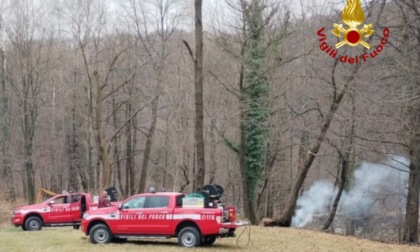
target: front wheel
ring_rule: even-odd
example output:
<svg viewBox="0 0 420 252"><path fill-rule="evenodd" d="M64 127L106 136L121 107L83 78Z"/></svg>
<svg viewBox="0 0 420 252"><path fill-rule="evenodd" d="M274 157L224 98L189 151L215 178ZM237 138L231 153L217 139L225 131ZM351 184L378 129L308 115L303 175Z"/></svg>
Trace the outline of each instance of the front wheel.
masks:
<svg viewBox="0 0 420 252"><path fill-rule="evenodd" d="M199 231L194 227L185 227L179 232L178 237L178 241L179 245L190 248L199 246L201 242L201 235Z"/></svg>
<svg viewBox="0 0 420 252"><path fill-rule="evenodd" d="M39 217L35 216L34 216L27 218L24 224L24 230L32 231L41 230L42 228L42 221Z"/></svg>
<svg viewBox="0 0 420 252"><path fill-rule="evenodd" d="M112 237L111 233L109 229L106 225L102 224L95 224L90 231L90 239L93 244L103 244L108 243L111 241Z"/></svg>

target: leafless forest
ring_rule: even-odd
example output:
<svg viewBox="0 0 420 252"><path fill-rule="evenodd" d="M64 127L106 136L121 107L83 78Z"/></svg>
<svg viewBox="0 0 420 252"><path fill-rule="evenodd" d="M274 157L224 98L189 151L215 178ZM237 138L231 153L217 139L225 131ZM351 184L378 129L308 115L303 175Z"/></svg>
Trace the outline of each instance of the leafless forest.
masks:
<svg viewBox="0 0 420 252"><path fill-rule="evenodd" d="M214 0L208 1L192 0L2 0L1 4L0 125L0 185L4 199L11 201L21 198L32 204L37 187L59 192L66 190L96 193L111 185L115 186L123 198L144 191L152 186L160 190L192 192L210 182L225 187L226 201L237 206L240 213L254 223L264 222L266 226L301 226L388 241L418 242L420 147L420 2L416 0L314 0L302 1L250 0ZM333 35L334 24L342 24L343 8L360 3L364 14L363 24L372 24L373 34L362 39L372 47L345 45L336 50L339 55L333 59L321 43L332 47L342 39ZM358 58L358 63L340 62L340 56ZM300 210L304 221L296 222Z"/></svg>

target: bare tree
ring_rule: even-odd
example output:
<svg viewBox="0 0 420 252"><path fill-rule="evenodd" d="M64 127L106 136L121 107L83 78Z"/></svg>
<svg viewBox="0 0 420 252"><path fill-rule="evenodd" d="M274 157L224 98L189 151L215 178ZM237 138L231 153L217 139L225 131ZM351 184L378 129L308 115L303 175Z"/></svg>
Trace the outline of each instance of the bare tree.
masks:
<svg viewBox="0 0 420 252"><path fill-rule="evenodd" d="M196 153L197 167L195 176L194 187L193 189L194 191L204 186L205 168L205 156L204 133L203 134L204 126L204 115L203 92L203 84L204 80L203 75L203 34L202 11L202 0L195 0L194 3L195 16L194 20L195 28L195 48L194 69L195 103L195 139Z"/></svg>
<svg viewBox="0 0 420 252"><path fill-rule="evenodd" d="M16 1L14 7L7 31L11 45L8 68L8 79L18 98L19 106L21 110L21 124L24 147L23 156L24 162L25 186L27 190L27 201L33 204L35 195L35 171L33 163L33 143L40 106L39 101L39 96L42 86L46 81L47 71L51 65L52 38L42 26L42 24L34 19L33 12L45 12L44 6L38 6L28 1Z"/></svg>
<svg viewBox="0 0 420 252"><path fill-rule="evenodd" d="M340 106L348 92L349 88L356 81L358 72L360 68L360 65L355 65L344 77L339 75L344 72L337 70L341 68L339 65L339 59L335 58L331 71L329 85L331 85L333 92L326 114L321 114L322 123L320 125L318 132L315 136L315 141L310 147L301 167L298 172L297 177L293 184L282 213L278 219L266 223L267 226L290 226L296 205L297 200L299 196L299 192L303 185L310 169L323 144L326 139L332 123L337 112ZM380 20L384 7L385 2L383 0L381 7L376 16L376 20ZM340 82L342 83L341 88L339 87ZM352 2L352 4L356 4L356 2ZM361 8L360 4L357 8ZM315 111L320 110L315 108Z"/></svg>
<svg viewBox="0 0 420 252"><path fill-rule="evenodd" d="M403 241L417 244L419 231L418 230L419 206L420 184L419 180L420 172L420 145L419 116L420 106L417 100L420 88L420 76L417 69L420 65L420 6L418 1L408 0L395 0L395 4L398 8L400 14L399 17L400 21L399 28L401 28L401 40L396 42L394 46L401 45L396 51L400 54L402 67L400 70L405 74L400 77L397 74L396 78L402 81L404 88L401 96L405 102L402 104L403 112L406 118L404 122L405 130L408 133L406 139L408 147L408 152L411 160L409 168L408 192L406 206L405 222L403 234Z"/></svg>
<svg viewBox="0 0 420 252"><path fill-rule="evenodd" d="M169 56L173 53L170 47L171 41L174 36L179 36L177 30L183 19L183 7L176 5L182 2L178 0L157 0L146 3L136 0L130 0L128 6L125 7L130 19L129 21L134 24L134 32L136 36L138 48L136 50L136 54L140 62L144 62L145 70L149 70L149 65L153 76L153 86L150 92L145 92L145 97L150 100L150 123L145 132L141 132L146 136L140 173L140 179L137 187L137 191L145 191L148 178L149 178L149 169L155 132L157 127L158 112L162 92L163 93L165 84L170 74L167 62ZM132 128L137 131L137 124Z"/></svg>
<svg viewBox="0 0 420 252"><path fill-rule="evenodd" d="M13 183L13 176L11 164L11 152L10 154L11 136L10 111L9 91L6 87L6 60L5 56L3 36L4 30L4 26L2 17L0 17L0 41L1 45L0 52L0 72L1 96L0 107L1 141L1 148L3 168L2 172L5 185L6 194L6 198L15 201L15 191Z"/></svg>
<svg viewBox="0 0 420 252"><path fill-rule="evenodd" d="M101 174L101 180L99 184L101 188L110 186L112 182L112 166L113 161L110 152L110 141L116 134L109 138L107 137L105 117L105 100L122 87L126 82L119 83L111 92L107 90L111 81L111 76L119 59L128 49L129 47L119 48L111 42L114 38L109 36L111 43L106 44L104 38L106 35L106 8L95 1L88 1L72 7L68 6L69 11L63 10L72 22L71 33L75 40L79 48L84 67L89 85L87 89L89 105L89 111L92 128L95 134L98 152L98 159L103 168L95 174ZM94 177L94 173L91 171L90 177ZM107 50L106 46L114 47ZM103 53L108 51L108 54Z"/></svg>

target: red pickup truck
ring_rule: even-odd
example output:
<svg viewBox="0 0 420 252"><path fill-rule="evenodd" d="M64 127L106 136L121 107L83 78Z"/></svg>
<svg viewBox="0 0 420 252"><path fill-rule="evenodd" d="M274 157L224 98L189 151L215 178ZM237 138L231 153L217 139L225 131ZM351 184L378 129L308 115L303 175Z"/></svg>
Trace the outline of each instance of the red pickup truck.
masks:
<svg viewBox="0 0 420 252"><path fill-rule="evenodd" d="M147 193L135 195L127 199L117 206L93 210L85 212L81 224L82 231L89 236L92 243L107 243L112 241L125 240L128 238L166 238L177 237L180 245L187 247L195 247L201 245L212 245L218 237L230 237L235 236L235 229L249 223L242 223L236 222L236 211L234 207L223 207L212 204L200 205L185 205L184 194L173 192L162 192L160 193Z"/></svg>
<svg viewBox="0 0 420 252"><path fill-rule="evenodd" d="M97 208L97 203L92 202L91 194L86 193L68 193L64 194L58 194L39 204L37 204L19 207L13 210L11 220L13 225L17 227L21 226L23 230L27 230L31 231L36 230L40 230L44 226L72 226L76 229L80 227L81 218L85 211Z"/></svg>

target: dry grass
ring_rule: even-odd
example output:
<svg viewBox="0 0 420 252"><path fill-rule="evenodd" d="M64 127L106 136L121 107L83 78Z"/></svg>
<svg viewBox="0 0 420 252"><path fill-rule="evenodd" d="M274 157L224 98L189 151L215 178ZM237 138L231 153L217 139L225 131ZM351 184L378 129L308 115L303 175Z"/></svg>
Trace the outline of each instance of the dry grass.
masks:
<svg viewBox="0 0 420 252"><path fill-rule="evenodd" d="M3 224L8 222L10 223L11 212L14 208L18 206L25 205L25 203L23 199L19 199L15 202L12 203L10 202L5 201L0 198L0 224ZM1 249L0 251L1 252Z"/></svg>
<svg viewBox="0 0 420 252"><path fill-rule="evenodd" d="M218 239L214 245L210 247L193 249L190 251L255 251L266 252L271 251L278 252L282 251L293 252L301 252L305 251L312 252L320 251L324 252L329 251L339 252L352 251L363 251L370 252L374 251L403 252L420 252L420 246L412 246L380 243L348 236L336 235L302 229L284 228L274 228L254 227L255 226L239 229L235 238ZM20 228L16 228L10 225L10 212L13 206L0 201L0 252L76 252L80 251L99 252L136 251L161 252L180 251L189 251L178 245L176 239L143 241L137 240L130 240L126 243L120 244L94 245L89 240L80 230L73 230L72 227L50 228L44 228L40 231L32 232L25 232Z"/></svg>
<svg viewBox="0 0 420 252"><path fill-rule="evenodd" d="M336 252L353 251L385 251L394 252L399 251L409 252L420 251L420 246L414 246L387 244L338 235L334 235L302 229L250 227L252 228L239 230L244 232L236 238L218 239L214 245L210 247L193 249L193 251L274 251L300 252L307 251L313 252L318 251L332 251ZM41 231L31 232L27 232L9 225L2 225L0 228L0 252L10 252L69 252L86 251L93 252L142 251L155 252L186 251L186 249L181 247L176 243L176 239L143 241L137 240L130 240L126 243L120 244L94 245L89 240L80 230L74 230L70 227L54 228L45 228Z"/></svg>

